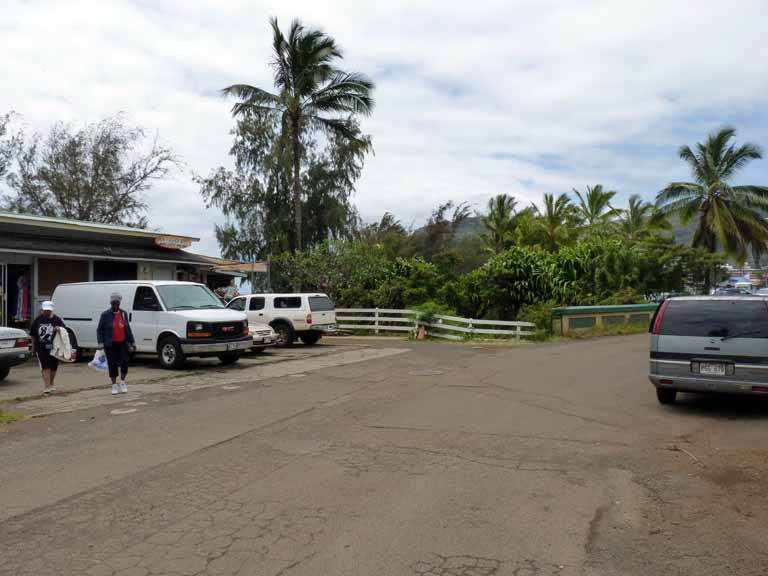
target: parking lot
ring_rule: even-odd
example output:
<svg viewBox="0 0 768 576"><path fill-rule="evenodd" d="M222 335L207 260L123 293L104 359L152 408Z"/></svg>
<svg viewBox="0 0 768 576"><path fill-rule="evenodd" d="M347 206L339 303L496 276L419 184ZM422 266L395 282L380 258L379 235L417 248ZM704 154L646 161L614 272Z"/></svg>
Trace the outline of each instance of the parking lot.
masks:
<svg viewBox="0 0 768 576"><path fill-rule="evenodd" d="M176 371L163 370L155 356L146 354L139 354L134 357L130 367L129 382L138 384L197 373L216 373L222 370L235 370L279 362L316 356L330 353L335 345L351 345L353 341L340 338L330 340L326 339L319 345L312 347L298 344L290 348L269 348L261 353L245 353L237 365L224 367L217 358L190 358L184 369ZM0 384L0 402L39 395L43 392L43 386L37 362L32 358L23 365L13 368L8 378ZM89 367L86 361L75 364L61 364L56 380L57 390L64 395L76 391L108 386L108 376Z"/></svg>
<svg viewBox="0 0 768 576"><path fill-rule="evenodd" d="M762 575L768 572L768 509L763 496L768 485L768 404L752 399L683 396L675 406L660 406L647 379L647 335L514 347L426 342L376 341L318 348L325 355L233 370L215 369L159 391L142 384L119 404L97 405L14 424L0 434L0 575L201 575L239 574L572 575L723 574Z"/></svg>

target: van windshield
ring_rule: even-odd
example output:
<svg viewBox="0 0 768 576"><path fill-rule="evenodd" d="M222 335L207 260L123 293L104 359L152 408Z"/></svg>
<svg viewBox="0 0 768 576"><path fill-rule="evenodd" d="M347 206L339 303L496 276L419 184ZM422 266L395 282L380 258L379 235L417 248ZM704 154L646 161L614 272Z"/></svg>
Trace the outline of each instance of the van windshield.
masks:
<svg viewBox="0 0 768 576"><path fill-rule="evenodd" d="M695 300L678 300L670 299L665 311L660 329L660 335L726 338L768 338L768 308L765 302L758 300L733 300L729 299Z"/></svg>
<svg viewBox="0 0 768 576"><path fill-rule="evenodd" d="M310 296L309 299L310 310L313 311L323 312L324 311L333 311L335 308L334 303L328 297L324 296Z"/></svg>
<svg viewBox="0 0 768 576"><path fill-rule="evenodd" d="M173 310L211 308L223 308L224 306L216 296L206 287L199 285L162 285L156 287L165 305L166 309Z"/></svg>

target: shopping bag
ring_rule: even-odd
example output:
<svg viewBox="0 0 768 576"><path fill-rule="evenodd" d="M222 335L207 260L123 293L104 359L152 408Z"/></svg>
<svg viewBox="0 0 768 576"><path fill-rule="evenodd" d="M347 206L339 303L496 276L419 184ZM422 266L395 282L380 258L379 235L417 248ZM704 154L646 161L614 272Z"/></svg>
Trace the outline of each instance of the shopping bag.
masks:
<svg viewBox="0 0 768 576"><path fill-rule="evenodd" d="M93 360L88 365L98 371L107 371L108 369L107 361L106 356L103 350L101 348L95 352Z"/></svg>

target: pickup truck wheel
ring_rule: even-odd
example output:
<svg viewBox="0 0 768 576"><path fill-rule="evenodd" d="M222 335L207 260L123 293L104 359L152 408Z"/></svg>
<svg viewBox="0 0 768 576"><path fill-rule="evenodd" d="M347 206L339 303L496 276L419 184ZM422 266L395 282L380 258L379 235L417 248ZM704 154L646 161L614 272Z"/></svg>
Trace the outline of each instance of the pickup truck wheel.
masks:
<svg viewBox="0 0 768 576"><path fill-rule="evenodd" d="M658 401L662 404L672 404L675 402L677 391L673 389L663 388L656 388L657 397Z"/></svg>
<svg viewBox="0 0 768 576"><path fill-rule="evenodd" d="M178 338L170 337L165 337L160 342L158 346L158 356L162 367L166 369L173 370L181 368L184 365L185 361Z"/></svg>
<svg viewBox="0 0 768 576"><path fill-rule="evenodd" d="M236 353L231 353L227 354L222 354L218 355L218 358L223 365L230 365L238 362L240 358L240 354Z"/></svg>
<svg viewBox="0 0 768 576"><path fill-rule="evenodd" d="M279 322L273 325L273 330L277 333L278 337L277 347L291 347L295 340L295 334L291 326L284 322Z"/></svg>
<svg viewBox="0 0 768 576"><path fill-rule="evenodd" d="M301 341L306 345L309 346L315 345L321 338L321 334L318 332L311 332L307 333L302 333L300 336Z"/></svg>
<svg viewBox="0 0 768 576"><path fill-rule="evenodd" d="M10 371L10 367L5 366L1 366L3 367L0 367L0 381L2 381L9 375Z"/></svg>

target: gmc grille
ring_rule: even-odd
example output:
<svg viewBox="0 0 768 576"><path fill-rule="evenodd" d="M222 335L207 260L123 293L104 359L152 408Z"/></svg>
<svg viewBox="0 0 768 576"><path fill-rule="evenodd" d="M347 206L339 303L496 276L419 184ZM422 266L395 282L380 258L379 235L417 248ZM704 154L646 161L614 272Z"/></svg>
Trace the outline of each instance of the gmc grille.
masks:
<svg viewBox="0 0 768 576"><path fill-rule="evenodd" d="M222 340L233 340L241 338L243 335L243 322L225 322L221 323L213 323L213 337Z"/></svg>

